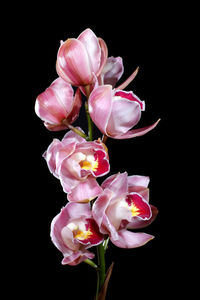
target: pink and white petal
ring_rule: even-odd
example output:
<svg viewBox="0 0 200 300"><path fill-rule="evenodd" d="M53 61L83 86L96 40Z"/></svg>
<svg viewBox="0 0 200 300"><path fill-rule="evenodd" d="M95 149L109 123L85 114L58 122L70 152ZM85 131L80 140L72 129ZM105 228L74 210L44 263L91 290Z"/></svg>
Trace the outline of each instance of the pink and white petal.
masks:
<svg viewBox="0 0 200 300"><path fill-rule="evenodd" d="M114 87L116 83L120 78L122 75L124 71L124 69L122 59L121 57L108 57L106 63L103 68L101 74L103 81L104 84L109 84L113 86L111 87Z"/></svg>
<svg viewBox="0 0 200 300"><path fill-rule="evenodd" d="M101 50L101 57L100 66L98 72L97 71L96 75L99 76L106 62L108 55L108 50L107 46L105 42L102 38L98 38L99 43Z"/></svg>
<svg viewBox="0 0 200 300"><path fill-rule="evenodd" d="M127 208L123 206L121 206L121 200L123 199L117 199L117 201L113 201L109 206L106 211L106 214L108 218L110 223L115 227L116 231L118 231L120 227L122 220L126 220L131 221L132 217L132 215L131 211Z"/></svg>
<svg viewBox="0 0 200 300"><path fill-rule="evenodd" d="M103 190L102 189L97 182L95 178L89 177L87 179L79 183L76 187L72 189L70 193L68 193L67 197L70 202L88 202L97 197L101 194Z"/></svg>
<svg viewBox="0 0 200 300"><path fill-rule="evenodd" d="M61 235L62 228L66 226L69 220L68 210L66 206L63 208L62 208L60 213L56 216L54 218L51 223L51 230L50 234L52 241L57 248L63 253L71 255L73 252L64 242Z"/></svg>
<svg viewBox="0 0 200 300"><path fill-rule="evenodd" d="M66 111L64 107L60 105L59 101L51 87L49 87L42 93L37 97L35 104L35 111L36 113L42 120L51 124L59 124L62 120L66 118Z"/></svg>
<svg viewBox="0 0 200 300"><path fill-rule="evenodd" d="M110 85L103 85L105 86L100 86L93 90L91 94L90 95L88 102L88 107L90 115L93 121L102 133L107 134L106 129L109 118L111 113L112 105L112 86Z"/></svg>
<svg viewBox="0 0 200 300"><path fill-rule="evenodd" d="M102 192L94 203L92 209L93 218L94 218L99 227L101 232L103 233L101 229L102 225L103 218L105 214L105 212L113 196L113 192L108 189L104 189L104 191Z"/></svg>
<svg viewBox="0 0 200 300"><path fill-rule="evenodd" d="M147 188L149 184L150 180L149 176L133 175L132 176L128 176L128 182L129 188L137 186L142 187L143 187Z"/></svg>
<svg viewBox="0 0 200 300"><path fill-rule="evenodd" d="M76 39L68 39L67 41L62 44L58 52L57 60L57 64L56 66L58 75L66 81L76 86L85 85L92 83L92 71L89 59L88 54L85 47L82 42Z"/></svg>
<svg viewBox="0 0 200 300"><path fill-rule="evenodd" d="M114 139L127 139L136 137L141 136L147 133L156 127L160 120L159 118L158 121L157 121L153 124L152 125L141 128L130 130L127 132L123 134L119 135L115 135Z"/></svg>
<svg viewBox="0 0 200 300"><path fill-rule="evenodd" d="M75 94L74 99L72 106L72 110L71 111L67 117L68 122L71 124L78 118L80 110L82 103L82 98L81 94L80 89L77 89Z"/></svg>
<svg viewBox="0 0 200 300"><path fill-rule="evenodd" d="M121 248L136 248L145 245L146 243L154 238L154 236L144 233L137 233L128 231L128 230L123 229L118 232L118 238L119 239L115 240L111 237L110 238L113 244Z"/></svg>
<svg viewBox="0 0 200 300"><path fill-rule="evenodd" d="M62 140L62 143L65 145L71 144L73 142L77 143L75 144L85 143L85 138L82 137L76 133L70 130L70 131L67 132L64 136ZM84 133L84 131L79 127L74 127L76 128Z"/></svg>
<svg viewBox="0 0 200 300"><path fill-rule="evenodd" d="M141 115L141 110L140 105L136 102L131 101L121 97L115 96L112 100L112 109L106 129L109 136L115 137L117 135L123 134L125 133L139 122Z"/></svg>
<svg viewBox="0 0 200 300"><path fill-rule="evenodd" d="M101 57L101 50L98 39L92 30L88 28L88 29L85 30L79 35L78 40L81 41L85 48L87 52L92 72L97 73L99 69L100 65Z"/></svg>
<svg viewBox="0 0 200 300"><path fill-rule="evenodd" d="M63 258L62 263L64 265L68 264L69 265L74 266L79 264L85 260L88 259L93 259L95 255L92 253L86 250L79 250L81 251L74 252L72 255L66 256Z"/></svg>
<svg viewBox="0 0 200 300"><path fill-rule="evenodd" d="M128 183L127 179L128 177L127 172L123 172L125 173L119 173L115 175L113 175L107 178L101 185L103 189L106 188L107 188L113 192L113 196L115 197L119 196L120 197L128 192Z"/></svg>
<svg viewBox="0 0 200 300"><path fill-rule="evenodd" d="M61 78L62 77L59 77L52 83L50 87L54 92L59 106L64 108L62 109L65 110L67 115L69 114L72 108L73 102L73 98L74 92L72 86Z"/></svg>
<svg viewBox="0 0 200 300"><path fill-rule="evenodd" d="M141 111L144 111L145 109L145 102L139 99L139 97L137 96L131 91L116 90L115 92L115 96L119 96L119 97L127 99L131 101L136 102L140 105Z"/></svg>
<svg viewBox="0 0 200 300"><path fill-rule="evenodd" d="M80 183L81 177L79 179L77 169L79 168L77 163L72 159L64 159L62 163L59 168L58 172L60 181L64 192L68 193Z"/></svg>
<svg viewBox="0 0 200 300"><path fill-rule="evenodd" d="M65 125L55 124L51 124L47 122L44 122L45 127L49 130L52 131L57 131L66 130L68 127Z"/></svg>
<svg viewBox="0 0 200 300"><path fill-rule="evenodd" d="M69 249L73 251L77 251L78 250L80 246L79 244L74 242L73 232L66 226L64 226L61 231L61 236L64 243Z"/></svg>
<svg viewBox="0 0 200 300"><path fill-rule="evenodd" d="M60 176L57 173L56 155L62 147L62 143L57 139L54 139L53 142L52 142L44 153L43 156L45 159L47 163L48 167L50 171L54 176L58 178Z"/></svg>
<svg viewBox="0 0 200 300"><path fill-rule="evenodd" d="M150 219L148 220L144 220L137 218L133 218L131 222L127 224L127 229L137 229L144 228L151 224L155 219L156 218L158 213L158 209L154 206L150 205L151 207L152 215Z"/></svg>
<svg viewBox="0 0 200 300"><path fill-rule="evenodd" d="M88 218L90 218L92 216L92 212L91 212L89 203L83 203L85 204L79 203L71 203L71 202L66 205L68 213L68 218L71 219L77 219L81 217Z"/></svg>

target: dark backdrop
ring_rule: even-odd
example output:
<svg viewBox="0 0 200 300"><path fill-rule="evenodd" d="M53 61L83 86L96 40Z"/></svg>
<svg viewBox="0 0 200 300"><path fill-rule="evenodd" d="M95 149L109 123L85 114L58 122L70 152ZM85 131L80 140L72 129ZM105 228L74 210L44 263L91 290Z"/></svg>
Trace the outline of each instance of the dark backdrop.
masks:
<svg viewBox="0 0 200 300"><path fill-rule="evenodd" d="M136 79L125 89L132 90L146 102L146 110L143 114L138 127L146 126L161 118L159 125L151 132L144 136L128 140L119 140L109 139L107 145L109 149L111 168L110 174L127 171L131 175L136 174L150 176L150 202L158 208L159 214L155 222L145 229L145 232L155 235L155 239L143 247L136 249L120 249L110 244L106 258L107 266L115 262L108 292L108 299L131 299L151 297L159 299L172 293L180 294L180 275L184 278L185 265L188 263L187 258L180 255L179 219L179 208L177 204L180 200L175 193L178 183L178 174L179 162L179 154L177 146L181 137L175 134L180 129L176 121L175 113L180 101L176 94L178 85L177 74L179 59L178 45L183 34L179 12L169 5L155 6L143 4L136 6L118 2L110 7L93 3L57 5L48 4L45 8L37 5L19 9L21 13L16 15L13 22L12 53L17 59L16 73L17 73L14 104L15 126L10 129L12 144L19 145L11 153L17 169L12 178L14 182L14 197L12 197L12 232L9 280L15 283L14 288L20 295L26 298L30 296L46 298L50 291L51 297L70 299L93 299L96 286L96 275L94 270L84 263L74 267L61 265L62 255L51 242L49 234L51 220L66 203L66 196L63 192L58 180L50 174L42 155L54 137L62 139L65 132L49 132L34 112L35 99L57 76L55 68L56 57L60 42L70 37L76 37L85 29L89 27L107 43L109 56L122 56L124 64L125 72L120 82L124 81L139 65L140 69ZM87 129L82 111L80 117L75 124ZM101 134L96 130L97 137Z"/></svg>

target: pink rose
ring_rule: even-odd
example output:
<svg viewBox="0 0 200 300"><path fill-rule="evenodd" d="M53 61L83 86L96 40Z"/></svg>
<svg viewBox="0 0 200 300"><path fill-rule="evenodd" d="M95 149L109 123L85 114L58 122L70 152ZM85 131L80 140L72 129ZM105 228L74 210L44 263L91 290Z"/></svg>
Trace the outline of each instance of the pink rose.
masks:
<svg viewBox="0 0 200 300"><path fill-rule="evenodd" d="M95 246L99 244L103 241L103 235L99 231L98 227L92 216L89 204L68 203L61 211L53 220L51 226L51 237L52 241L57 248L61 251L64 257L62 261L63 265L67 264L70 265L76 265L89 258L90 259L94 259L94 254L88 251L89 247Z"/></svg>
<svg viewBox="0 0 200 300"><path fill-rule="evenodd" d="M112 243L121 248L135 248L143 245L153 238L153 236L145 233L128 231L128 229L135 229L142 228L150 224L155 218L158 212L157 209L149 204L149 190L148 188L149 178L145 176L128 176L126 172L125 173L112 175L103 182L102 187L104 190L102 194L96 200L92 208L93 212L93 216L99 227L101 234L108 234Z"/></svg>

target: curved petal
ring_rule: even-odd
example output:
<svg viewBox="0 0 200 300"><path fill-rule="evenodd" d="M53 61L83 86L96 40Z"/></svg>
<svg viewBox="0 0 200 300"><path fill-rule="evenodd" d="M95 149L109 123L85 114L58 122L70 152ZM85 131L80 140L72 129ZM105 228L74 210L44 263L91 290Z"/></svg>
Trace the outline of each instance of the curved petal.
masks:
<svg viewBox="0 0 200 300"><path fill-rule="evenodd" d="M113 86L111 87L115 87L116 83L121 77L124 71L124 69L122 59L121 57L108 57L106 63L103 68L101 72L101 76L104 84L109 84Z"/></svg>
<svg viewBox="0 0 200 300"><path fill-rule="evenodd" d="M112 106L112 86L108 85L103 85L105 86L100 86L94 89L90 95L88 102L88 107L90 115L93 121L102 133L106 134L106 129L109 117L111 112Z"/></svg>
<svg viewBox="0 0 200 300"><path fill-rule="evenodd" d="M127 139L136 137L141 136L147 133L156 127L160 120L160 119L153 124L152 125L141 128L130 130L127 132L123 134L114 136L115 139Z"/></svg>
<svg viewBox="0 0 200 300"><path fill-rule="evenodd" d="M141 110L140 105L136 102L131 101L120 96L114 96L112 99L112 109L106 129L109 136L111 136L115 137L116 135L120 135L125 133L139 122L141 115Z"/></svg>
<svg viewBox="0 0 200 300"><path fill-rule="evenodd" d="M85 143L85 139L76 133L70 130L70 131L67 132L64 136L62 140L62 143L67 146L67 145L72 143L73 142L77 143L75 144ZM84 131L79 127L74 127L78 129L84 133Z"/></svg>
<svg viewBox="0 0 200 300"><path fill-rule="evenodd" d="M72 255L65 256L63 260L62 259L62 264L65 265L67 264L73 266L80 264L82 262L87 259L92 259L96 256L94 254L86 250L80 250L78 251L71 254Z"/></svg>
<svg viewBox="0 0 200 300"><path fill-rule="evenodd" d="M123 172L125 173L119 173L111 176L106 179L101 185L103 189L107 188L113 192L114 193L114 197L120 196L126 194L128 191L128 176L127 172Z"/></svg>
<svg viewBox="0 0 200 300"><path fill-rule="evenodd" d="M77 89L76 93L75 94L73 103L71 111L67 117L68 122L71 124L78 118L80 110L82 103L82 98L81 94L80 89Z"/></svg>
<svg viewBox="0 0 200 300"><path fill-rule="evenodd" d="M79 35L78 40L82 42L83 46L84 45L88 55L90 64L90 68L95 74L99 70L101 58L101 50L98 39L92 30L88 28L88 29L85 30Z"/></svg>
<svg viewBox="0 0 200 300"><path fill-rule="evenodd" d="M54 139L53 142L52 142L44 153L43 156L45 159L47 163L47 165L50 171L54 176L58 178L59 177L57 173L56 154L57 156L58 151L62 148L62 144L58 139Z"/></svg>
<svg viewBox="0 0 200 300"><path fill-rule="evenodd" d="M101 194L103 190L102 189L97 182L95 178L89 177L87 179L81 182L73 189L71 191L67 196L68 200L72 202L88 202L95 198Z"/></svg>
<svg viewBox="0 0 200 300"><path fill-rule="evenodd" d="M99 76L106 62L108 55L108 50L107 46L105 42L102 38L98 38L99 43L101 50L101 58L100 67L97 73L95 74L98 76Z"/></svg>
<svg viewBox="0 0 200 300"><path fill-rule="evenodd" d="M73 159L69 158L70 159L64 159L61 164L58 171L60 181L63 188L63 191L67 193L71 192L79 183L81 181L80 168L79 164Z"/></svg>
<svg viewBox="0 0 200 300"><path fill-rule="evenodd" d="M82 42L76 39L69 39L63 43L60 47L58 52L57 59L56 67L58 75L66 81L76 86L82 85L86 85L92 83L93 77L89 59L88 54L85 47Z"/></svg>
<svg viewBox="0 0 200 300"><path fill-rule="evenodd" d="M103 219L105 215L105 212L113 196L113 192L108 189L105 189L103 192L97 199L94 203L92 209L93 218L94 218L100 229L100 232L105 233L105 231L102 231L102 225Z"/></svg>
<svg viewBox="0 0 200 300"><path fill-rule="evenodd" d="M111 236L110 238L113 244L121 248L134 248L142 246L154 238L154 236L144 233L139 233L131 232L127 230L123 229L118 232L118 240L114 240Z"/></svg>
<svg viewBox="0 0 200 300"><path fill-rule="evenodd" d="M133 218L131 222L129 224L128 222L127 228L130 229L138 229L146 227L152 223L155 219L156 218L158 213L158 209L154 206L150 205L152 213L152 215L150 219L148 220L144 220L137 218Z"/></svg>
<svg viewBox="0 0 200 300"><path fill-rule="evenodd" d="M138 187L143 187L147 188L149 184L150 178L147 176L135 175L131 175L133 176L128 176L128 182L129 188L131 187L140 186Z"/></svg>

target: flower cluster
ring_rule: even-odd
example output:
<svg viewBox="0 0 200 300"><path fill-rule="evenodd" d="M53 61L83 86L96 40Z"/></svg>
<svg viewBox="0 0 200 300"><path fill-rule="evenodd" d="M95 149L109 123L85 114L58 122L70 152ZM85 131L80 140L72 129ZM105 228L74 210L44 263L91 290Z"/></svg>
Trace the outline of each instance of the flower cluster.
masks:
<svg viewBox="0 0 200 300"><path fill-rule="evenodd" d="M114 174L105 179L101 185L97 181L99 177L104 176L110 172L109 152L105 144L105 137L117 139L127 139L143 135L150 131L157 125L158 121L151 125L143 128L131 129L138 123L145 108L145 103L141 100L131 91L123 91L126 87L136 76L138 69L126 80L116 88L116 84L124 72L122 57L108 57L108 51L107 46L103 39L97 37L91 29L85 29L77 39L69 38L65 42L61 41L57 56L56 69L59 77L42 93L37 97L35 105L35 112L41 119L48 130L55 131L69 129L62 140L54 139L43 155L50 171L59 180L67 199L67 204L53 220L51 226L51 237L54 244L63 254L62 264L76 265L86 260L94 259L94 253L90 252L89 248L99 245L109 238L112 243L118 247L125 248L135 248L143 245L153 238L152 235L141 232L135 232L130 230L143 228L151 223L158 213L157 208L149 204L149 177L136 175L128 176L127 172ZM72 125L79 115L80 109L85 98L85 106L88 119L88 127L93 122L104 136L95 141L91 138L91 127L87 136L80 127L76 127Z"/></svg>

